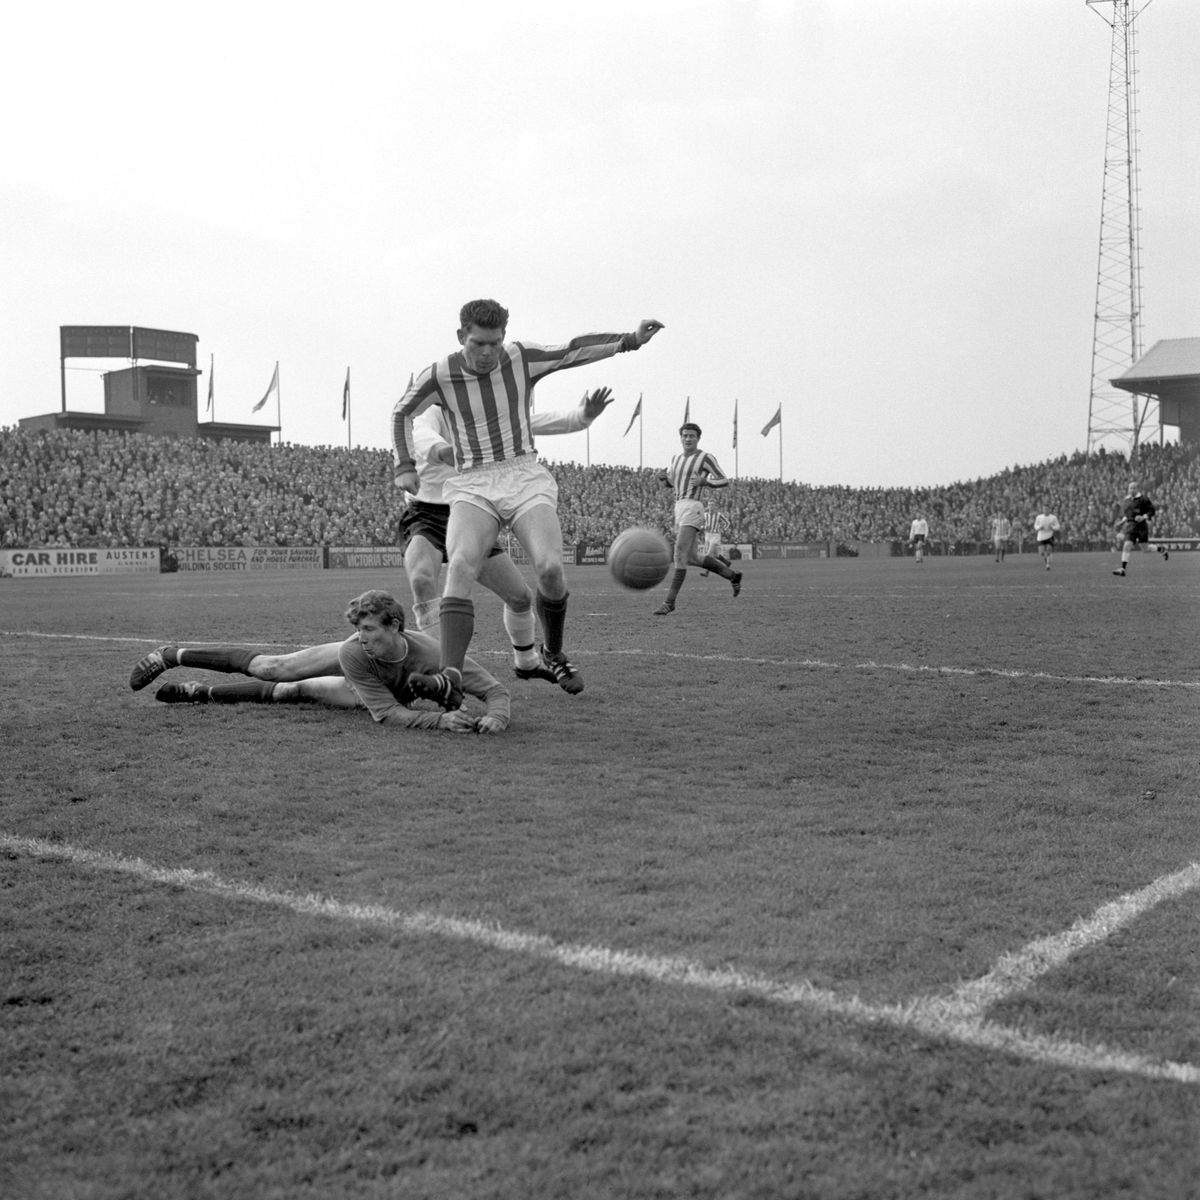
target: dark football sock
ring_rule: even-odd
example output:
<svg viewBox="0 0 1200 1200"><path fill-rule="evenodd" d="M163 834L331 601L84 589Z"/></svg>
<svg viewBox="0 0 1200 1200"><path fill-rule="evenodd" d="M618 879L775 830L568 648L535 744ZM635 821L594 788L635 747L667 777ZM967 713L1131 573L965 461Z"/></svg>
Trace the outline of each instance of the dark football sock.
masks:
<svg viewBox="0 0 1200 1200"><path fill-rule="evenodd" d="M562 651L565 620L568 604L568 595L564 595L561 599L552 599L542 594L539 589L536 598L536 607L545 637L545 648L548 653L555 654Z"/></svg>
<svg viewBox="0 0 1200 1200"><path fill-rule="evenodd" d="M461 672L474 630L474 606L470 598L442 597L440 607L440 640L442 652L442 666L454 668Z"/></svg>
<svg viewBox="0 0 1200 1200"><path fill-rule="evenodd" d="M178 664L225 673L236 673L249 674L249 665L252 659L262 653L262 650L230 647L221 647L208 649L181 647L177 652Z"/></svg>
<svg viewBox="0 0 1200 1200"><path fill-rule="evenodd" d="M711 556L706 556L703 560L702 565L703 569L719 575L727 579L731 578L733 573L729 565L722 560Z"/></svg>

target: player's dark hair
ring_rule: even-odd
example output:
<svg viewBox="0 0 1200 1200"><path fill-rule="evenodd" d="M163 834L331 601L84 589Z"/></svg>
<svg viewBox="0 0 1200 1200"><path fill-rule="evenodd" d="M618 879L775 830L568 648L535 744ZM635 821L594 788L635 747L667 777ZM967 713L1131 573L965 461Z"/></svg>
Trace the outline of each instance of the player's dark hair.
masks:
<svg viewBox="0 0 1200 1200"><path fill-rule="evenodd" d="M460 329L465 330L474 325L484 329L506 329L509 317L509 311L493 299L478 299L465 303L460 311Z"/></svg>
<svg viewBox="0 0 1200 1200"><path fill-rule="evenodd" d="M698 438L702 435L702 431L699 425L693 422L685 422L679 429L680 434L687 430L695 431Z"/></svg>
<svg viewBox="0 0 1200 1200"><path fill-rule="evenodd" d="M351 600L345 613L347 621L356 627L363 618L370 616L378 616L383 624L396 624L401 633L405 628L405 611L399 601L391 594L385 591L375 589L367 591Z"/></svg>

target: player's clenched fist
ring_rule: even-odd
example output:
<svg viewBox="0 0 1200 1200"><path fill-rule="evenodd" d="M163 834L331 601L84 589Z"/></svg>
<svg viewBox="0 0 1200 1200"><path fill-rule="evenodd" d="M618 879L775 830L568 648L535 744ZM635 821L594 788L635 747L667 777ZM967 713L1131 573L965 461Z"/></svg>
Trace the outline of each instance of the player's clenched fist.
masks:
<svg viewBox="0 0 1200 1200"><path fill-rule="evenodd" d="M420 484L419 477L415 468L394 470L393 483L395 487L414 495L418 494Z"/></svg>
<svg viewBox="0 0 1200 1200"><path fill-rule="evenodd" d="M638 326L636 334L637 341L639 346L646 344L657 332L665 327L662 323L653 319L647 319L641 321Z"/></svg>

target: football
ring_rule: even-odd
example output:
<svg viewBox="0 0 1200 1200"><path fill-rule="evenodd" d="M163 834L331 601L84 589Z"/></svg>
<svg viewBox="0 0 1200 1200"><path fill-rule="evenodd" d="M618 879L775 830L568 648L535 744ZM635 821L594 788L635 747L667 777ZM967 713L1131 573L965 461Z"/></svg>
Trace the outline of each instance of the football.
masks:
<svg viewBox="0 0 1200 1200"><path fill-rule="evenodd" d="M619 585L629 589L642 590L654 587L663 581L669 571L673 558L671 547L663 535L649 528L635 527L624 530L614 540L608 552L608 564L613 577Z"/></svg>

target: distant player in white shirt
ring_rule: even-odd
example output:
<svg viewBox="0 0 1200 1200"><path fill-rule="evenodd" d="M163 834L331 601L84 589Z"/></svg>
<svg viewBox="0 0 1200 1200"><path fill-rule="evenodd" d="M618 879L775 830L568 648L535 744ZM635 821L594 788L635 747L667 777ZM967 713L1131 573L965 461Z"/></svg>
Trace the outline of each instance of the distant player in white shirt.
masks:
<svg viewBox="0 0 1200 1200"><path fill-rule="evenodd" d="M1057 535L1061 528L1058 517L1048 511L1043 511L1035 517L1034 528L1038 550L1044 561L1046 570L1050 570L1052 554Z"/></svg>
<svg viewBox="0 0 1200 1200"><path fill-rule="evenodd" d="M923 562L924 547L928 538L929 530L928 523L923 516L919 515L911 522L909 537L909 545L914 548L915 556L915 561L919 564Z"/></svg>

